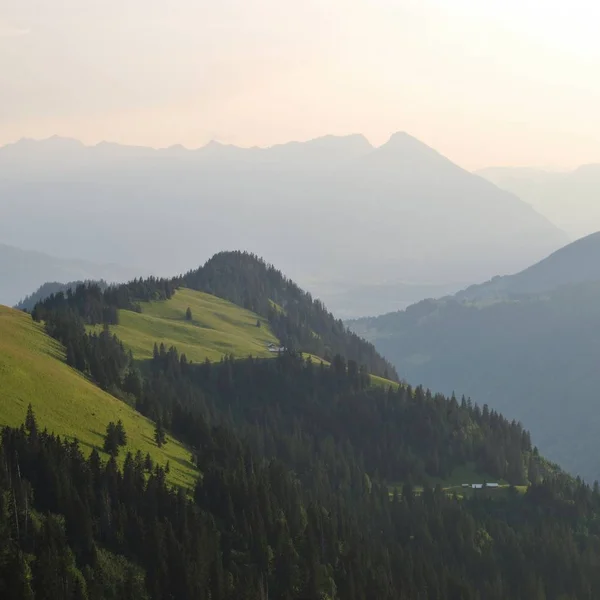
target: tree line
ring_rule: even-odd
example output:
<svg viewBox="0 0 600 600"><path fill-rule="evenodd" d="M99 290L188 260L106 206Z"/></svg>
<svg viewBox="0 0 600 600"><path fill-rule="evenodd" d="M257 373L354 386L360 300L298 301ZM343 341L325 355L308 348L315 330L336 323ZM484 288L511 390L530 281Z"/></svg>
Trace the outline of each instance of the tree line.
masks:
<svg viewBox="0 0 600 600"><path fill-rule="evenodd" d="M70 310L78 314L85 325L118 324L118 310L123 309L141 312L140 302L167 300L182 286L212 294L255 312L268 321L274 333L286 348L322 356L326 360L330 360L337 354L366 366L370 373L398 381L398 376L393 366L378 353L373 346L346 328L341 320L335 319L320 301L314 299L276 269L254 255L243 252L224 252L216 255L203 266L180 277L137 279L126 284L107 286L89 282L50 295L36 304L31 313L37 321L46 321L49 313ZM185 317L191 321L191 311Z"/></svg>
<svg viewBox="0 0 600 600"><path fill-rule="evenodd" d="M538 454L526 430L486 407L403 385L398 388L372 388L367 366L335 354L329 368L291 351L274 358L192 363L175 348L157 344L153 358L140 368L110 332L86 333L82 315L68 303L44 307L47 330L74 352L74 366L156 422L156 432L170 432L188 445L199 475L193 491L169 487L164 467L151 464L146 456L127 454L126 433L115 423L107 428L126 460L120 470L113 455L104 460L95 449L88 457L74 440L61 439L42 429L32 408L21 428L3 428L0 449L0 598L89 598L334 600L407 599L448 600L539 600L592 599L600 596L600 491L551 468ZM512 485L498 493L485 490L466 497L444 490L439 482L466 464ZM530 484L523 494L517 484Z"/></svg>

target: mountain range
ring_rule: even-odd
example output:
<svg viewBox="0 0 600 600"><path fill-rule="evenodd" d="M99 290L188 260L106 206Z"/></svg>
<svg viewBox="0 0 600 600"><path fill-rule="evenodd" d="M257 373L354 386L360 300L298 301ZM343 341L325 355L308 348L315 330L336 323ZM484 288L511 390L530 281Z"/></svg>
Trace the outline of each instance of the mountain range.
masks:
<svg viewBox="0 0 600 600"><path fill-rule="evenodd" d="M581 283L600 281L600 232L596 232L575 241L556 251L541 261L516 274L496 277L485 283L471 286L457 293L456 298L463 300L488 300L496 298L506 298L519 295L540 293L550 291L562 286Z"/></svg>
<svg viewBox="0 0 600 600"><path fill-rule="evenodd" d="M65 283L77 280L105 280L109 282L123 282L137 275L139 271L114 264L98 264L74 258L69 260L54 257L41 252L26 250L0 243L0 304L11 306L16 304L44 284L53 281Z"/></svg>
<svg viewBox="0 0 600 600"><path fill-rule="evenodd" d="M376 149L362 136L329 136L303 143L291 143L264 149L245 149L213 143L194 151L180 147L158 150L104 143L89 148L74 140L55 138L38 142L26 139L0 149L0 193L5 217L0 223L0 239L7 244L31 248L51 255L76 257L90 262L140 265L142 271L162 274L185 271L217 251L233 247L245 247L278 264L295 279L325 300L340 315L364 314L363 305L353 308L356 288L385 285L395 290L388 301L381 301L376 310L390 310L424 296L433 285L448 291L501 274L517 271L567 243L566 235L519 198L468 172L406 133L398 133Z"/></svg>
<svg viewBox="0 0 600 600"><path fill-rule="evenodd" d="M600 205L598 201L600 194L600 164L587 164L570 171L546 171L542 169L498 167L484 169L476 173L499 187L515 194L529 204L563 230L573 239L581 237L600 230Z"/></svg>
<svg viewBox="0 0 600 600"><path fill-rule="evenodd" d="M593 599L598 596L600 489L572 478L541 455L526 429L491 408L397 382L393 368L372 346L347 330L322 304L265 261L245 252L223 252L182 276L140 279L106 289L91 282L39 301L30 314L0 306L0 596L20 600L101 600L108 598L211 600L286 598L329 600L440 598L468 600L532 600Z"/></svg>
<svg viewBox="0 0 600 600"><path fill-rule="evenodd" d="M600 479L600 444L597 433L600 422L598 395L600 380L598 361L600 348L600 236L598 232L568 245L540 262L513 276L501 277L438 300L424 300L403 310L372 318L358 319L349 323L352 330L369 340L393 363L401 377L412 383L418 382L445 393L465 394L512 418L520 420L530 428L542 452L570 471L584 476L589 480Z"/></svg>

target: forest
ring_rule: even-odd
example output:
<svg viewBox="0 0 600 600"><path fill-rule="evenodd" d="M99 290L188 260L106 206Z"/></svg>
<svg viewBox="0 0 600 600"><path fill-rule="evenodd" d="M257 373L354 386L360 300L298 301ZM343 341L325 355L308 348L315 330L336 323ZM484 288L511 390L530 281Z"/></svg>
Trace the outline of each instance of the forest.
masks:
<svg viewBox="0 0 600 600"><path fill-rule="evenodd" d="M391 599L593 599L600 593L600 490L562 473L542 458L525 430L487 407L402 384L398 389L370 387L367 367L337 354L328 368L292 351L275 358L192 363L175 349L156 343L153 359L142 365L135 363L114 335L86 333L83 323L92 307L65 297L37 307L33 314L43 318L48 332L63 343L72 366L129 403L188 445L199 475L194 489L176 489L167 485L165 468L127 450L126 433L113 424L125 462L121 470L113 457L103 461L95 449L89 456L75 440L59 439L37 422L34 402L20 428L3 428L0 449L0 597L36 599L282 599L347 600ZM508 482L506 488L465 495L444 489L440 481L469 462L484 476Z"/></svg>
<svg viewBox="0 0 600 600"><path fill-rule="evenodd" d="M140 311L140 301L158 301L171 298L178 288L183 286L224 298L267 319L274 333L287 348L319 356L328 361L338 354L365 366L371 374L397 381L398 377L395 368L375 350L374 346L352 332L329 312L321 302L302 290L273 266L248 252L223 252L214 256L198 269L178 277L137 279L127 284L108 286L89 282L48 296L36 304L31 312L36 320L45 320L49 311L68 308L76 313L85 324L117 324L119 309Z"/></svg>
<svg viewBox="0 0 600 600"><path fill-rule="evenodd" d="M402 311L352 322L354 330L374 341L378 350L391 360L406 379L448 394L455 389L527 424L542 453L572 473L580 475L590 482L600 478L600 445L597 433L600 422L597 403L600 375L597 358L600 347L597 332L600 325L600 286L597 281L559 286L553 290L529 294L514 294L502 299L471 301L456 297L422 301Z"/></svg>

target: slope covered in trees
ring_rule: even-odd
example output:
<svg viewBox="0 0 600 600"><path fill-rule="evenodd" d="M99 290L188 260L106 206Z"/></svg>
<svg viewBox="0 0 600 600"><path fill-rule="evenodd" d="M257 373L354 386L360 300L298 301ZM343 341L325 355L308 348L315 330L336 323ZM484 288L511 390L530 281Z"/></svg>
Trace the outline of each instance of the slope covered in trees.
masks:
<svg viewBox="0 0 600 600"><path fill-rule="evenodd" d="M254 255L246 252L225 252L215 255L200 268L186 274L182 280L188 288L200 290L227 299L268 319L274 333L286 347L317 355L329 361L336 353L367 367L370 373L397 381L397 375L391 364L378 354L373 346L348 330L341 320L336 319L319 300L313 299L310 294L302 290L273 266L266 263Z"/></svg>
<svg viewBox="0 0 600 600"><path fill-rule="evenodd" d="M176 349L160 343L142 372L134 371L118 337L86 331L85 323L119 318L118 305L139 309L140 290L116 289L105 292L85 287L37 306L33 313L67 350L65 359L103 389L128 400L139 413L155 422L153 439L158 449L167 432L187 445L199 474L191 494L169 488L166 467L146 465L142 455L130 455L118 420L107 426L106 445L120 448L121 469L112 457L101 461L97 452L83 452L79 445L45 432L41 415L28 414L23 428L4 428L0 439L0 593L14 599L219 599L345 600L394 599L591 600L600 594L600 578L596 566L600 557L600 492L562 474L539 455L526 430L487 407L409 387L371 387L367 366L335 354L328 368L290 351L273 358L194 363ZM530 487L521 495L514 486L502 493L484 489L462 499L433 483L468 465L487 478ZM178 292L170 281L136 282L144 296L164 302ZM283 292L268 304L281 315L294 304ZM29 358L23 357L23 368L30 369Z"/></svg>
<svg viewBox="0 0 600 600"><path fill-rule="evenodd" d="M50 296L61 292L66 293L69 289L74 290L76 287L85 283L96 283L103 291L109 286L105 281L92 282L74 281L72 282L65 283L53 282L47 282L43 284L34 292L26 296L15 305L17 309L29 312L31 312L37 303L46 299Z"/></svg>
<svg viewBox="0 0 600 600"><path fill-rule="evenodd" d="M87 460L77 445L40 431L44 425L32 414L22 428L2 431L0 452L0 591L10 597L60 600L69 598L236 599L274 598L366 600L370 598L553 599L572 597L592 600L600 590L598 573L600 492L549 470L520 426L487 409L404 387L396 391L369 388L365 372L337 356L328 370L290 354L271 360L228 361L192 365L174 349L159 351L135 396L138 410L152 415L193 447L195 463L202 474L191 497L167 488L165 471L160 466L148 473L141 459L127 455L121 471L112 459L102 463L95 451ZM471 458L492 474L519 483L533 481L526 494L491 495L485 492L463 500L427 485L429 477L442 474ZM388 480L404 481L401 493L389 494ZM426 486L415 495L413 482Z"/></svg>
<svg viewBox="0 0 600 600"><path fill-rule="evenodd" d="M53 295L38 303L33 310L34 318L43 320L48 312L60 309L76 311L86 325L119 325L119 310L124 309L145 315L144 302L158 303L170 300L178 288L183 286L224 299L267 320L272 332L286 348L318 356L328 361L337 353L364 366L374 375L397 381L397 375L392 365L376 352L373 346L348 330L340 319L335 319L319 300L314 299L276 269L254 255L243 252L224 252L214 256L202 267L183 276L170 279L138 279L126 284L110 287L104 291L96 284L78 286L75 290ZM149 315L165 313L170 314L169 304L163 306L145 305ZM128 324L136 320L135 330L153 330L152 323L144 325L141 319L128 314ZM256 355L260 349L254 344L242 344L246 354ZM200 331L189 322L184 328L192 338ZM228 341L225 337L222 341L222 353L232 353L235 347L227 348ZM255 338L268 342L268 336L254 331ZM240 313L236 319L247 320L248 313ZM155 331L155 335L165 335L164 331ZM180 338L173 341L185 342Z"/></svg>
<svg viewBox="0 0 600 600"><path fill-rule="evenodd" d="M600 321L600 283L588 283L561 287L541 295L517 296L507 300L481 304L466 303L453 298L418 303L401 312L355 321L350 325L358 332L374 342L379 350L392 360L404 378L411 382L419 382L445 393L465 394L488 404L508 417L517 419L530 429L542 452L570 471L586 477L590 482L600 477L600 445L597 434L600 423L597 398L600 387L600 373L598 368Z"/></svg>
<svg viewBox="0 0 600 600"><path fill-rule="evenodd" d="M156 464L165 465L170 460L172 467L168 476L170 482L187 487L192 487L197 473L189 460L189 452L174 439L164 451L152 444L153 424L137 412L126 402L119 400L109 393L109 384L103 390L89 380L91 373L104 382L106 378L97 368L103 361L108 366L105 350L114 345L102 334L89 339L99 353L87 352L94 369L90 372L90 362L83 362L80 373L66 363L68 356L65 347L47 335L42 326L32 321L31 317L19 311L0 306L0 425L18 426L22 422L28 403L32 404L43 427L66 439L78 439L87 454L95 447L102 454L103 436L109 422L121 419L128 434L128 446L118 457L121 464L126 451L148 453ZM114 347L122 366L114 371L121 377L131 381L129 360L117 343ZM121 398L128 399L124 393Z"/></svg>

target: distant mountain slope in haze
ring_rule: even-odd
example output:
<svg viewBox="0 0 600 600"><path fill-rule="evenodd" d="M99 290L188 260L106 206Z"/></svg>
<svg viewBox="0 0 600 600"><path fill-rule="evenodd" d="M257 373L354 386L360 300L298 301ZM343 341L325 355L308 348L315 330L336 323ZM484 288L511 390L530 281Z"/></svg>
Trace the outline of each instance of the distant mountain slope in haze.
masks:
<svg viewBox="0 0 600 600"><path fill-rule="evenodd" d="M565 244L567 236L517 197L466 171L410 135L399 132L380 148L373 148L363 136L328 136L302 143L295 142L267 148L240 148L214 143L193 151L179 147L157 150L104 143L90 148L73 141L57 138L40 142L24 141L0 149L0 192L5 206L0 228L0 239L9 244L26 246L49 254L67 256L77 247L77 256L88 261L134 264L157 273L183 272L223 248L251 248L324 299L334 311L345 311L344 295L324 293L333 273L341 288L364 285L399 284L449 286L488 279L494 274L516 272Z"/></svg>
<svg viewBox="0 0 600 600"><path fill-rule="evenodd" d="M442 393L464 394L503 413L506 417L518 419L531 430L542 452L571 472L582 475L589 481L600 479L600 443L597 433L600 426L598 395L600 380L598 361L600 354L600 280L585 283L567 284L539 294L520 295L483 302L468 302L459 296L418 302L403 311L348 322L350 328L373 343L377 349L393 363L402 378L413 384L420 383ZM595 252L598 237L581 243ZM546 267L539 267L541 274L537 281L545 282ZM578 254L583 248L576 245L566 254ZM556 258L550 257L547 264L552 265Z"/></svg>
<svg viewBox="0 0 600 600"><path fill-rule="evenodd" d="M472 286L456 294L457 299L470 300L480 300L488 298L495 298L521 294L533 294L552 290L562 285L589 282L600 281L600 231L570 243L541 261L516 274L494 278L490 281L482 284Z"/></svg>
<svg viewBox="0 0 600 600"><path fill-rule="evenodd" d="M73 290L79 285L92 283L88 281L86 282L80 280L65 283L55 282L47 282L41 285L36 291L22 299L19 303L14 306L18 309L29 312L34 308L37 303L49 297L50 295L62 292L67 292L67 290ZM93 282L99 285L101 289L105 289L109 285L104 281Z"/></svg>
<svg viewBox="0 0 600 600"><path fill-rule="evenodd" d="M600 230L600 164L595 164L583 165L572 171L562 172L545 171L541 169L499 167L483 169L477 173L501 188L512 192L531 205L539 212L547 217L555 224L566 231L571 238L575 239Z"/></svg>
<svg viewBox="0 0 600 600"><path fill-rule="evenodd" d="M135 271L116 265L102 265L80 260L64 260L38 252L25 250L0 243L0 303L10 306L14 305L36 290L43 284L49 281L67 282L76 280L103 279L111 282L124 281L135 275Z"/></svg>

